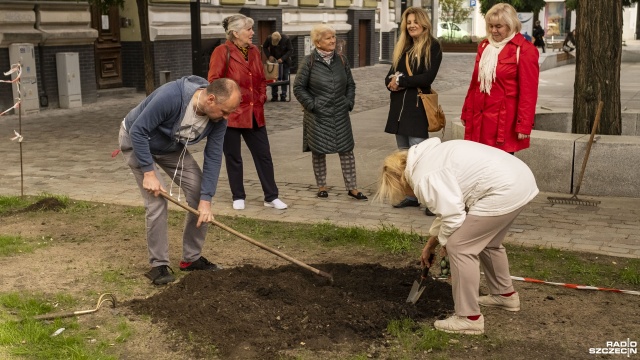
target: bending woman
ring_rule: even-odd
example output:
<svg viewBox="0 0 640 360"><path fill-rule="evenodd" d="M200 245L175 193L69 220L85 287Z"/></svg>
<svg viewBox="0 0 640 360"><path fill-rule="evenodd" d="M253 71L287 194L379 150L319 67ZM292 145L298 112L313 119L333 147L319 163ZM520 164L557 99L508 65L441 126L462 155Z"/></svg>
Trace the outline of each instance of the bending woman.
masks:
<svg viewBox="0 0 640 360"><path fill-rule="evenodd" d="M375 199L394 200L409 195L415 196L437 215L430 230L430 237L422 252L421 259L423 267L430 267L428 260L438 244L442 246L442 255L448 255L450 260L453 297L456 313L447 319L435 321L435 329L451 333L480 334L484 333L484 319L480 311L480 305L496 307L509 311L520 311L519 297L512 284L506 250L502 244L510 226L526 204L539 193L533 174L525 163L503 151L481 144L463 140L453 140L442 143L439 138L432 138L412 147L408 150L397 152L385 158L379 189ZM479 297L480 270L479 263L481 263L485 273L490 295Z"/></svg>

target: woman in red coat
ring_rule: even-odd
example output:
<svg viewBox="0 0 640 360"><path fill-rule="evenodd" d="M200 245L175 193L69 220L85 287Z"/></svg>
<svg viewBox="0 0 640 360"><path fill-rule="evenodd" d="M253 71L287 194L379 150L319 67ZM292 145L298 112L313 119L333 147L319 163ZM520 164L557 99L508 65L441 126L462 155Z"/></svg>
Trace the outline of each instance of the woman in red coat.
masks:
<svg viewBox="0 0 640 360"><path fill-rule="evenodd" d="M488 38L482 41L479 46L472 78L462 111L461 119L465 129L464 139L482 143L512 153L529 147L531 130L533 129L538 90L539 69L538 60L539 54L536 48L519 33L522 26L513 7L503 2L493 6L485 16Z"/></svg>
<svg viewBox="0 0 640 360"><path fill-rule="evenodd" d="M275 182L273 165L267 133L264 114L264 104L266 100L266 81L262 64L260 51L251 41L254 33L252 29L254 22L251 18L238 14L227 17L223 21L223 26L227 35L227 42L215 48L211 56L208 75L209 83L219 78L230 78L237 82L241 90L242 96L241 104L234 113L229 114L223 149L226 167L232 194L233 208L237 210L244 210L246 197L243 181L243 166L241 152L241 137L243 138L252 155L264 193L264 206L279 209L286 209L287 205L278 198L278 189Z"/></svg>

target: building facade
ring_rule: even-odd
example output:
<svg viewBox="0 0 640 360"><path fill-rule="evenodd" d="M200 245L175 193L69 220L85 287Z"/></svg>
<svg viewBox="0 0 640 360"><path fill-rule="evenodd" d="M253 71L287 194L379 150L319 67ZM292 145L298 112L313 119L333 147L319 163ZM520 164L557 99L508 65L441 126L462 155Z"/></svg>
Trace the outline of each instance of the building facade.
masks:
<svg viewBox="0 0 640 360"><path fill-rule="evenodd" d="M153 70L156 86L194 73L194 58L200 58L200 75L206 77L209 58L214 48L225 41L225 34L221 24L223 19L232 14L241 13L254 19L254 44L260 46L274 30L290 36L294 47L293 72L297 69L297 64L311 49L309 34L312 27L319 23L329 24L336 30L340 49L348 58L352 67L362 67L390 61L396 37L396 2L390 0L199 0L201 41L198 55L193 55L191 17L193 4L188 0L149 0L148 16L153 62ZM85 0L18 0L0 4L0 68L2 72L8 71L12 63L10 48L16 44L32 44L37 69L29 69L38 88L21 97L36 97L41 109L59 106L59 100L56 54L60 52L79 53L79 73L83 103L96 102L98 89L125 87L144 90L144 66L141 36L136 0L125 0L123 8L113 8L106 14L99 12ZM10 85L0 83L0 112L12 106L15 100Z"/></svg>

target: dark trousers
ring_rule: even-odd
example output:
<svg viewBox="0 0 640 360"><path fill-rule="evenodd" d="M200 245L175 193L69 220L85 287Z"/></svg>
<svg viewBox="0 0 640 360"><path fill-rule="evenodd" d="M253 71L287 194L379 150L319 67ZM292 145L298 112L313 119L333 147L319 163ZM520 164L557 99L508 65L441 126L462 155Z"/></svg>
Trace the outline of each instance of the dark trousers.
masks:
<svg viewBox="0 0 640 360"><path fill-rule="evenodd" d="M224 141L223 150L225 157L225 162L233 200L245 199L246 195L243 182L243 165L241 153L241 137L243 138L252 155L260 182L264 193L264 201L270 202L278 198L278 189L275 182L274 174L274 170L267 133L266 126L258 127L254 118L254 126L252 129L227 127Z"/></svg>
<svg viewBox="0 0 640 360"><path fill-rule="evenodd" d="M285 63L279 64L278 77L277 81L288 81L289 79L290 66ZM280 93L281 98L286 98L287 94L288 85L280 85L281 92ZM278 95L278 91L277 86L271 86L272 92L272 98L277 100Z"/></svg>

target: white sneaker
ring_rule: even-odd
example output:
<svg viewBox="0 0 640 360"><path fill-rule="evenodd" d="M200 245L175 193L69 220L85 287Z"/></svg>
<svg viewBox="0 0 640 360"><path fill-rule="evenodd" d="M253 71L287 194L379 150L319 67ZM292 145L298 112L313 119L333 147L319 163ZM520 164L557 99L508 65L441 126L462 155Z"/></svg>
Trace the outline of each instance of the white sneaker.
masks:
<svg viewBox="0 0 640 360"><path fill-rule="evenodd" d="M273 208L281 210L286 209L288 208L287 204L286 204L279 199L277 197L276 199L270 202L264 202L264 206L267 207L273 207Z"/></svg>
<svg viewBox="0 0 640 360"><path fill-rule="evenodd" d="M479 335L484 333L484 318L481 314L478 319L474 321L470 320L465 316L459 316L455 315L443 320L439 320L435 321L434 326L437 330L440 330L449 333L465 334L474 335Z"/></svg>
<svg viewBox="0 0 640 360"><path fill-rule="evenodd" d="M491 295L483 296L479 297L478 302L480 306L495 307L500 308L509 311L516 312L520 310L520 302L518 293L517 292L507 297L500 295Z"/></svg>
<svg viewBox="0 0 640 360"><path fill-rule="evenodd" d="M241 210L245 209L245 201L241 199L237 200L234 200L233 203L233 209L237 210Z"/></svg>

